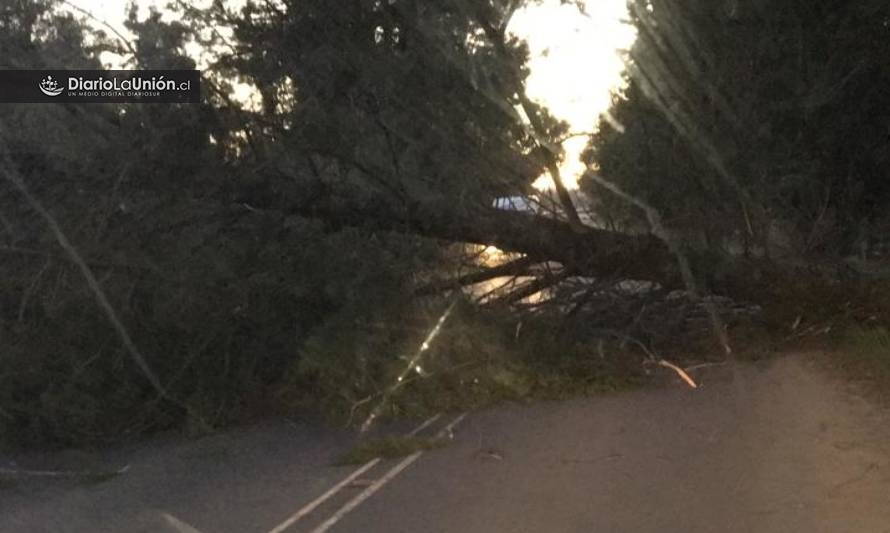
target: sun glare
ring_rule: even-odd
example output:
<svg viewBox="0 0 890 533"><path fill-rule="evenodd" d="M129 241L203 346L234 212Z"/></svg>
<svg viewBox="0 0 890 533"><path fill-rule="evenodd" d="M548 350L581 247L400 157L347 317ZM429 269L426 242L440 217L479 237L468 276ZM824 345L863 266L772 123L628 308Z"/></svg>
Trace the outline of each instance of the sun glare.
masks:
<svg viewBox="0 0 890 533"><path fill-rule="evenodd" d="M586 0L584 14L573 4L562 4L559 0L545 0L539 4L532 4L516 13L510 23L509 31L528 42L530 50L530 74L527 81L527 92L532 99L545 105L554 116L569 123L572 133L586 133L594 130L600 115L609 108L612 92L621 86L623 65L619 52L630 48L636 36L634 28L625 22L627 15L625 0ZM565 159L560 170L568 188L577 188L577 181L584 169L579 157L587 141L586 136L577 136L564 141ZM542 176L534 185L540 189L553 188L550 176Z"/></svg>

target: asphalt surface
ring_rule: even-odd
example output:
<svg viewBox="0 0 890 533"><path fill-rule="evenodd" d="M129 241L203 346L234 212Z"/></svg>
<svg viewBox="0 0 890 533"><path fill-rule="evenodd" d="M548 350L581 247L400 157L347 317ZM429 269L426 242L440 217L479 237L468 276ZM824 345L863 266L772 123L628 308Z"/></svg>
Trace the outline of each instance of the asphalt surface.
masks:
<svg viewBox="0 0 890 533"><path fill-rule="evenodd" d="M8 468L61 471L89 465L98 472L129 464L128 471L104 480L38 477L0 483L0 532L90 532L287 533L328 531L369 533L668 532L890 532L890 415L854 393L848 384L815 366L809 357L795 354L757 366L711 368L693 375L702 385L694 391L678 381L663 387L564 402L503 406L457 419L457 414L443 414L421 432L453 435L450 445L410 458L382 461L364 469L329 465L354 442L352 434L282 423L256 427L194 441L167 440L101 454L69 454L4 460ZM405 432L419 422L388 430ZM315 507L311 502L329 496Z"/></svg>

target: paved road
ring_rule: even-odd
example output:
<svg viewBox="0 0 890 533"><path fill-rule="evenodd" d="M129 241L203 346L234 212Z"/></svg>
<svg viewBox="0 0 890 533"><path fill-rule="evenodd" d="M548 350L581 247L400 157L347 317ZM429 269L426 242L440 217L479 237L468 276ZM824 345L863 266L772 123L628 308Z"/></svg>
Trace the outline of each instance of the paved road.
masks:
<svg viewBox="0 0 890 533"><path fill-rule="evenodd" d="M452 445L406 460L383 461L373 466L282 532L434 533L605 532L890 532L890 415L848 391L849 386L819 371L806 356L788 356L757 367L742 367L732 377L727 369L708 369L696 391L677 384L660 388L566 402L502 407L469 415L454 427ZM331 459L350 446L351 436L345 432L323 431L281 424L259 427L197 441L157 443L104 456L105 464L131 463L128 473L94 486L71 480L40 484L0 485L0 532L143 532L260 533L271 531L354 472L357 467L330 467ZM454 415L437 418L424 432L435 433L454 420Z"/></svg>

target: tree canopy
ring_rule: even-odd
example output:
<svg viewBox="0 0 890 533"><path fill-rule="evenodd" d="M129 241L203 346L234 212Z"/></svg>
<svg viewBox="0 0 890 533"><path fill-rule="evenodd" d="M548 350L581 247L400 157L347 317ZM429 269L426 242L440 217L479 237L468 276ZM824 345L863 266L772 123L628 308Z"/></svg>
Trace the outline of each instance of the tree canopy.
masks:
<svg viewBox="0 0 890 533"><path fill-rule="evenodd" d="M719 250L735 244L754 254L778 253L792 258L849 256L863 236L863 227L885 225L888 194L886 175L888 94L881 89L890 75L885 59L890 41L890 10L881 2L695 2L682 4L655 1L631 3L632 15L640 35L629 55L629 85L611 112L626 129L620 133L606 122L591 142L588 159L603 175L656 205L671 222L703 246ZM613 199L606 199L616 216L626 209Z"/></svg>

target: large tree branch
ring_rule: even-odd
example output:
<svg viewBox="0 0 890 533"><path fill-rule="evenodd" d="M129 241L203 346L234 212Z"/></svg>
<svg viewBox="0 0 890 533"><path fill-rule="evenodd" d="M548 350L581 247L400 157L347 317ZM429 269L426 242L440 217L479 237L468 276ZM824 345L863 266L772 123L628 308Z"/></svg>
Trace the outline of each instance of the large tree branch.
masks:
<svg viewBox="0 0 890 533"><path fill-rule="evenodd" d="M415 293L419 295L425 295L438 293L453 288L458 288L479 283L503 276L515 276L523 274L527 272L531 266L538 262L534 259L528 256L524 256L519 258L494 267L486 268L467 274L462 275L452 279L438 280L419 288Z"/></svg>
<svg viewBox="0 0 890 533"><path fill-rule="evenodd" d="M493 301L496 303L507 304L513 304L518 303L525 299L530 297L558 284L568 278L572 274L568 270L558 273L537 278L521 285L503 297Z"/></svg>
<svg viewBox="0 0 890 533"><path fill-rule="evenodd" d="M443 197L414 202L410 205L394 205L382 198L355 198L323 194L319 195L303 195L299 198L282 198L279 205L269 207L291 214L320 219L335 227L358 227L373 231L392 231L455 242L491 245L505 251L523 253L533 261L557 261L568 269L590 277L614 276L618 273L628 279L652 280L667 286L680 286L681 280L669 251L660 240L651 235L633 235L592 228L584 233L578 233L568 223L543 216L515 211L507 211L481 205L465 206L457 205L453 199Z"/></svg>

